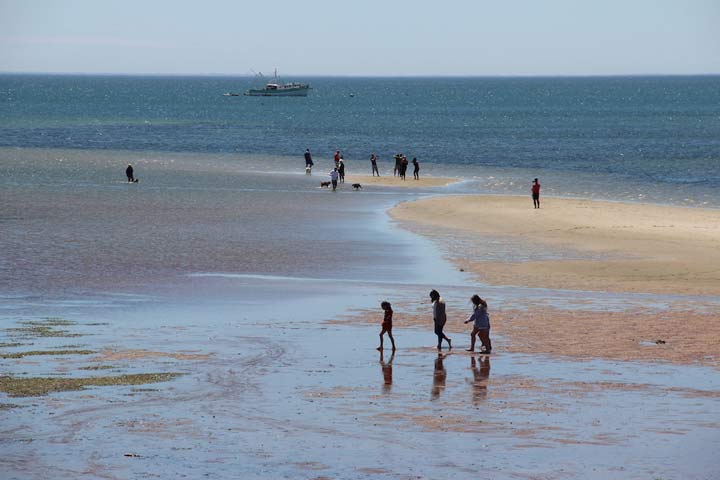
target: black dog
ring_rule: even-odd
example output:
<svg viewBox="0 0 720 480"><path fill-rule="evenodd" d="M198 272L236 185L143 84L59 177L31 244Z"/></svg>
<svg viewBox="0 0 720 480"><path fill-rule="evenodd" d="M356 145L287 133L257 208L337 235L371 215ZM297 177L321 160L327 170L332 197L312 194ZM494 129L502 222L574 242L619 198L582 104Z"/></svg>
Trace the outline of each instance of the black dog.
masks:
<svg viewBox="0 0 720 480"><path fill-rule="evenodd" d="M358 183L354 183L353 185L352 183L352 187L355 191L356 190L362 189L362 185Z"/></svg>
<svg viewBox="0 0 720 480"><path fill-rule="evenodd" d="M331 183L330 181L321 181L320 183L320 187L323 188L329 188L329 187Z"/></svg>

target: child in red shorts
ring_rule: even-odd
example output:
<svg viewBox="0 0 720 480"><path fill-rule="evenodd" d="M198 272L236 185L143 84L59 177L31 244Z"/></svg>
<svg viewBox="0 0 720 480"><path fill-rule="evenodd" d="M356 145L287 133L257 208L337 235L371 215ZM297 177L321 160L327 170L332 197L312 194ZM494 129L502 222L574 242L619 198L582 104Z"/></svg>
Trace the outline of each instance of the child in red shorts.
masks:
<svg viewBox="0 0 720 480"><path fill-rule="evenodd" d="M392 319L393 311L389 302L385 301L381 302L381 307L384 311L384 316L383 321L381 326L380 339L380 346L376 349L382 352L383 348L383 336L386 332L391 340L392 346L392 351L395 351L396 349L392 332Z"/></svg>

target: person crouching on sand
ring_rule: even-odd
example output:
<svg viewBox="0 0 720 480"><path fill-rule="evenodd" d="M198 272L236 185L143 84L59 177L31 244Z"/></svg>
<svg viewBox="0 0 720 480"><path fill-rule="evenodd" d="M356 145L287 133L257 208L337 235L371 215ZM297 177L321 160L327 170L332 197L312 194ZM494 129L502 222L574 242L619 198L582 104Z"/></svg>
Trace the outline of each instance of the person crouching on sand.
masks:
<svg viewBox="0 0 720 480"><path fill-rule="evenodd" d="M392 332L392 321L393 311L389 302L385 301L381 303L381 307L384 312L384 316L383 321L381 327L381 331L379 335L380 339L380 346L376 349L382 352L383 348L383 337L386 332L390 339L392 346L393 353L396 349Z"/></svg>
<svg viewBox="0 0 720 480"><path fill-rule="evenodd" d="M445 303L437 291L433 289L429 294L433 305L433 311L434 331L438 338L437 350L442 351L442 339L446 340L449 349L452 349L451 340L443 333L443 329L446 322L446 314Z"/></svg>
<svg viewBox="0 0 720 480"><path fill-rule="evenodd" d="M490 354L492 348L489 334L490 326L489 316L487 310L487 303L477 295L473 295L470 299L474 306L472 315L464 322L465 324L473 322L473 329L471 335L471 343L470 348L466 351L474 352L476 339L476 335L480 338L483 349L480 353Z"/></svg>

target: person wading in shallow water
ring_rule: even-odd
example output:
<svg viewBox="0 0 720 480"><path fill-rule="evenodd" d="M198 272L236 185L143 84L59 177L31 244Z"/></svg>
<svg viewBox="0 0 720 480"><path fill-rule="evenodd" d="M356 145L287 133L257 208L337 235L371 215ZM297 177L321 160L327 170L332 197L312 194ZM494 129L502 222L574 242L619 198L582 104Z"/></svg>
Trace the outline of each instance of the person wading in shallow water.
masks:
<svg viewBox="0 0 720 480"><path fill-rule="evenodd" d="M442 332L446 322L446 314L445 303L438 292L434 289L429 293L433 306L433 311L434 331L438 338L437 348L438 352L442 350L442 340L444 339L448 344L450 351L452 347L451 340Z"/></svg>
<svg viewBox="0 0 720 480"><path fill-rule="evenodd" d="M414 178L415 180L419 180L419 176L420 166L418 161L417 158L414 157L412 161L412 163L414 166L414 173L413 171Z"/></svg>
<svg viewBox="0 0 720 480"><path fill-rule="evenodd" d="M538 178L535 178L534 180L531 188L533 201L534 204L534 208L539 209L540 207L540 192L541 186L538 180Z"/></svg>
<svg viewBox="0 0 720 480"><path fill-rule="evenodd" d="M471 343L470 348L466 351L474 352L477 335L480 339L483 347L481 353L490 354L492 349L489 333L490 329L490 322L487 310L487 303L477 295L473 295L471 298L474 308L472 315L464 322L465 324L473 322L473 329L471 335Z"/></svg>
<svg viewBox="0 0 720 480"><path fill-rule="evenodd" d="M381 327L381 331L379 335L380 339L380 346L376 349L382 352L383 348L383 335L387 333L392 345L392 351L394 352L396 349L392 332L392 320L393 312L390 302L384 301L381 303L381 307L384 312L384 316L383 321Z"/></svg>

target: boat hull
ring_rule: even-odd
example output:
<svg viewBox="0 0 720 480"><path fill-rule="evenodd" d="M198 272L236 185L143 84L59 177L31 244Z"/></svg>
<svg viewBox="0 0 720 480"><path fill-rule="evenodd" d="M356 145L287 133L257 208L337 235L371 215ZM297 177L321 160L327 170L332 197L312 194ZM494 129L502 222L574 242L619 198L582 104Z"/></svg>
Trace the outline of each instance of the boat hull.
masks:
<svg viewBox="0 0 720 480"><path fill-rule="evenodd" d="M271 90L265 89L251 89L245 92L244 95L249 96L290 96L303 97L307 96L310 86L299 86L301 87L283 88Z"/></svg>

